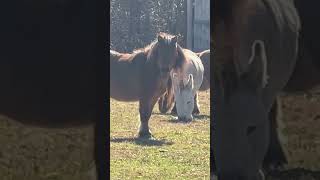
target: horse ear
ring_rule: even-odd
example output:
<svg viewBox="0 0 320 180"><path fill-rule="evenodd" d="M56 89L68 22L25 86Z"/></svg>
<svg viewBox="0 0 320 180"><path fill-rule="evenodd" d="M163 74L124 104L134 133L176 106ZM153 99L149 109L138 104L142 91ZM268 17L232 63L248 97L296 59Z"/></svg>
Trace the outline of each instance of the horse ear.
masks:
<svg viewBox="0 0 320 180"><path fill-rule="evenodd" d="M253 87L257 89L264 88L265 88L268 83L268 79L269 77L267 73L268 69L267 68L267 57L265 51L264 43L260 41L255 41L252 46L252 54L249 60L249 64L248 71L243 74L242 77Z"/></svg>
<svg viewBox="0 0 320 180"><path fill-rule="evenodd" d="M193 89L194 85L193 75L191 74L189 74L189 76L187 86L189 89Z"/></svg>

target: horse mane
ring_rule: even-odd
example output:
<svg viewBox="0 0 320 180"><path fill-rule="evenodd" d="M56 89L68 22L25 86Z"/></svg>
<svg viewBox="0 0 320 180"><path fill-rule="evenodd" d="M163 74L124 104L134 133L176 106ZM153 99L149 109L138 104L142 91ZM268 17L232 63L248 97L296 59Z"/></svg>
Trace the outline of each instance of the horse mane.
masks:
<svg viewBox="0 0 320 180"><path fill-rule="evenodd" d="M137 54L142 53L147 55L148 54L150 50L152 50L155 45L156 45L157 41L158 40L155 40L153 41L149 44L146 46L142 48L134 49L132 53L135 54Z"/></svg>
<svg viewBox="0 0 320 180"><path fill-rule="evenodd" d="M158 39L156 37L156 39L151 42L151 43L146 46L142 48L140 48L133 50L133 54L141 54L141 53L147 56L148 58L146 59L153 59L151 58L155 53L155 51L157 47L158 43ZM176 63L174 67L175 69L178 68L182 68L182 67L184 63L187 59L184 52L183 53L183 49L177 42L177 50L178 54ZM173 35L167 33L161 32L158 34L165 37L172 37ZM168 43L170 42L169 40Z"/></svg>

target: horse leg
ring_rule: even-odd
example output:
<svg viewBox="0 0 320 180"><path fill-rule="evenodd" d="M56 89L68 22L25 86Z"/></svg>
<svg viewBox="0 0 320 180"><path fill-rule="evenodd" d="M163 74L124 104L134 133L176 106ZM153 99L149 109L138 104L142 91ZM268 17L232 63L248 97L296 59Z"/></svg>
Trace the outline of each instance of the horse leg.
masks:
<svg viewBox="0 0 320 180"><path fill-rule="evenodd" d="M174 106L172 110L171 111L171 115L177 115L176 103L174 103Z"/></svg>
<svg viewBox="0 0 320 180"><path fill-rule="evenodd" d="M167 92L159 98L158 103L159 107L159 111L164 114L169 111L169 110L173 105L174 101L174 97L173 94L168 94Z"/></svg>
<svg viewBox="0 0 320 180"><path fill-rule="evenodd" d="M159 109L160 113L165 114L167 111L165 107L165 103L164 105L165 101L165 97L166 93L160 97L158 101Z"/></svg>
<svg viewBox="0 0 320 180"><path fill-rule="evenodd" d="M140 121L140 127L138 136L141 138L151 138L152 135L151 134L148 123L151 116L152 111L154 106L157 101L158 98L152 97L148 98L142 98L139 102Z"/></svg>
<svg viewBox="0 0 320 180"><path fill-rule="evenodd" d="M198 93L196 93L194 99L194 104L195 102L194 107L193 114L195 115L199 115L200 114L200 110L198 100Z"/></svg>
<svg viewBox="0 0 320 180"><path fill-rule="evenodd" d="M266 155L264 159L263 166L266 171L269 171L274 169L275 168L283 168L284 165L288 163L287 159L284 152L283 147L281 146L280 139L278 138L282 137L282 134L278 130L279 123L282 119L280 115L281 115L281 107L280 100L281 99L277 98L271 109L269 113L270 123L270 142L268 150Z"/></svg>

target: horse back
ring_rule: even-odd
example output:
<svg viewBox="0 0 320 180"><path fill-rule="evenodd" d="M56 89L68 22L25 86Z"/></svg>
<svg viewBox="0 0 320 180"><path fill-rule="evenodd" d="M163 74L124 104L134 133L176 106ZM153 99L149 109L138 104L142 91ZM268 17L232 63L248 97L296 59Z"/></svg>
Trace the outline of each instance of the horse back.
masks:
<svg viewBox="0 0 320 180"><path fill-rule="evenodd" d="M110 94L112 98L123 101L136 101L138 100L142 90L142 80L143 78L145 65L147 57L144 53L135 53L131 54L122 54L110 57L111 58L110 65Z"/></svg>
<svg viewBox="0 0 320 180"><path fill-rule="evenodd" d="M201 85L200 90L202 91L206 90L210 88L210 49L208 50L206 50L202 52L196 54L200 57L200 58L204 67L204 70L203 81Z"/></svg>

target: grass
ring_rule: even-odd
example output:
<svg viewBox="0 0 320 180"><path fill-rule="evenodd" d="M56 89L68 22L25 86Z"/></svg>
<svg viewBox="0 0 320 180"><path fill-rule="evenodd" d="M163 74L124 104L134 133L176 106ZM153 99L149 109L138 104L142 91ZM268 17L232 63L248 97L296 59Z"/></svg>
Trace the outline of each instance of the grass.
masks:
<svg viewBox="0 0 320 180"><path fill-rule="evenodd" d="M17 123L5 117L1 116L0 119L0 179L3 180L88 180L88 172L93 162L93 127L66 129L55 129L35 128Z"/></svg>
<svg viewBox="0 0 320 180"><path fill-rule="evenodd" d="M195 118L192 122L188 123L177 122L174 117L168 114L163 115L159 113L157 103L154 109L149 123L152 133L155 138L154 140L142 140L136 139L139 123L138 102L133 103L121 102L110 99L111 110L110 115L111 132L110 157L110 171L111 179L190 179L210 179L210 100L210 91L200 92L200 101L201 115Z"/></svg>

